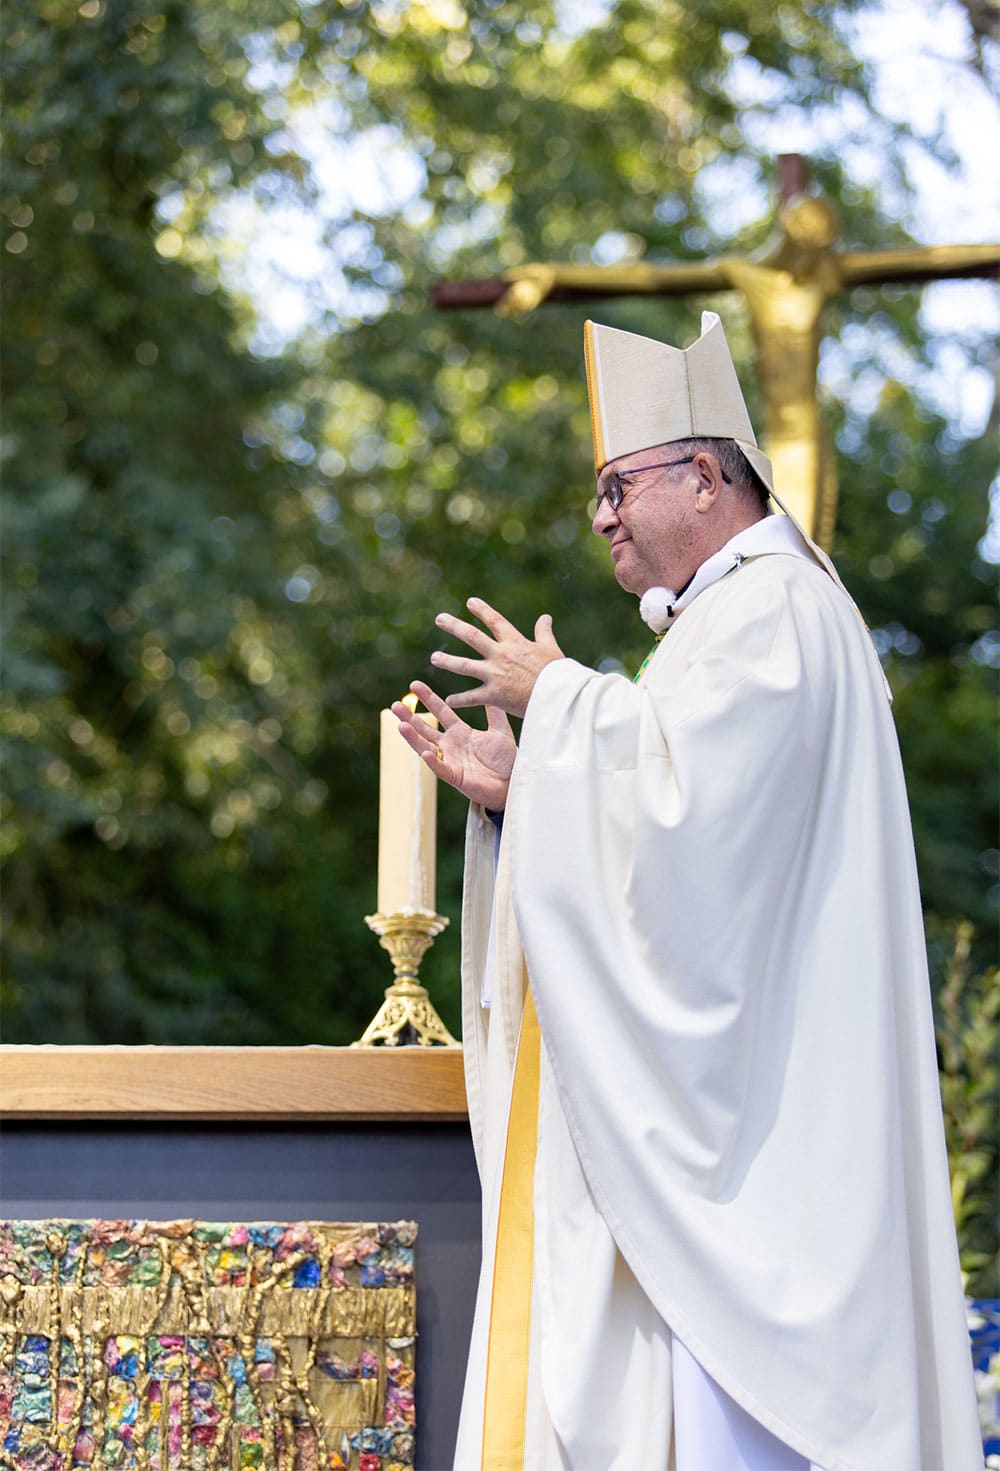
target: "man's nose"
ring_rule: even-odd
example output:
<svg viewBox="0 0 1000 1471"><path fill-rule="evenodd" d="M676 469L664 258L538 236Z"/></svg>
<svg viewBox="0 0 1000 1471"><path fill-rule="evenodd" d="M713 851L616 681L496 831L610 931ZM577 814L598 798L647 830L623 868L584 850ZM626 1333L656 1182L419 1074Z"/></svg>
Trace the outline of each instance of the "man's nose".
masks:
<svg viewBox="0 0 1000 1471"><path fill-rule="evenodd" d="M611 506L606 495L601 500L592 520L592 530L595 535L606 535L618 522L618 514Z"/></svg>

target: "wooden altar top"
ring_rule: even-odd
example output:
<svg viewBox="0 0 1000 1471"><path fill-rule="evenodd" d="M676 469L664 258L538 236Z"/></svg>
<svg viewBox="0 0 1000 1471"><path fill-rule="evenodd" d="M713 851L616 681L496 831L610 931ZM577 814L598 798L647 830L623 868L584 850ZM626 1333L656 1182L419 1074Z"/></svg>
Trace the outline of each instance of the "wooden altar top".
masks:
<svg viewBox="0 0 1000 1471"><path fill-rule="evenodd" d="M12 1119L91 1119L269 1121L413 1122L418 1123L461 1121L467 1117L462 1054L459 1048L232 1047L0 1045L0 1116Z"/></svg>

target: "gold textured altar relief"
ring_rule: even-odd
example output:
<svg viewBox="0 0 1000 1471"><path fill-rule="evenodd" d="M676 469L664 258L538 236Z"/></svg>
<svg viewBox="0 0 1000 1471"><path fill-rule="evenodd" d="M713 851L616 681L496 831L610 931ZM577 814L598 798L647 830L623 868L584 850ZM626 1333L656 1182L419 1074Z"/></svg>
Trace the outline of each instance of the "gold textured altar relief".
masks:
<svg viewBox="0 0 1000 1471"><path fill-rule="evenodd" d="M83 1467L135 1468L139 1471L334 1471L407 1471L414 1459L415 1290L413 1280L414 1223L233 1223L53 1220L0 1222L0 1463L17 1471L69 1471Z"/></svg>

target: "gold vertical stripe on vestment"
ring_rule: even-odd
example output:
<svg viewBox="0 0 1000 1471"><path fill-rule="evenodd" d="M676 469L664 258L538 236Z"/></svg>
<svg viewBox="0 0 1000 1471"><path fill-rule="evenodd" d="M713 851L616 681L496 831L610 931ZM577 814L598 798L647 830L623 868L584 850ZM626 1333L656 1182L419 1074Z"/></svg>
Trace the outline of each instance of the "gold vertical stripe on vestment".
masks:
<svg viewBox="0 0 1000 1471"><path fill-rule="evenodd" d="M596 338L596 326L588 320L585 324L585 361L596 473L599 473L606 463L605 444L603 429L601 403L601 389Z"/></svg>
<svg viewBox="0 0 1000 1471"><path fill-rule="evenodd" d="M537 1141L540 1063L540 1033L530 988L526 994L515 1065L500 1194L487 1354L481 1471L522 1471L524 1457L533 1274L533 1191Z"/></svg>

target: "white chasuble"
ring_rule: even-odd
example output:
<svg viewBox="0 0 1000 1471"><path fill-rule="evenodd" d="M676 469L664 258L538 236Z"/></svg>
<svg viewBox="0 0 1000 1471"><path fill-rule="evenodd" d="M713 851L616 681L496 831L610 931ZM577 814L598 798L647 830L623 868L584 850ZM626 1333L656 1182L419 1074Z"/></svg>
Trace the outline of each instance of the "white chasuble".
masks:
<svg viewBox="0 0 1000 1471"><path fill-rule="evenodd" d="M684 1440L673 1438L672 1385L685 1383L673 1339L723 1394L788 1449L827 1471L968 1471L982 1462L948 1183L919 898L898 749L880 667L855 607L830 575L803 557L753 554L678 615L638 686L565 660L546 666L529 701L507 806L494 890L494 828L477 808L470 815L463 924L464 1036L470 1115L484 1193L484 1260L455 1471L672 1470ZM528 1326L516 1363L488 1363L490 1317L502 1265L496 1246L510 1100L527 974L541 1031ZM483 1405L488 1381L524 1404L519 1459L483 1459ZM495 936L491 1008L479 1004L492 904Z"/></svg>

